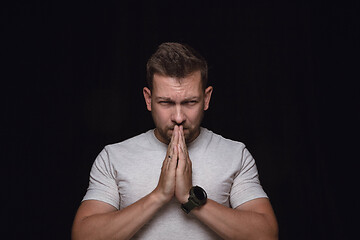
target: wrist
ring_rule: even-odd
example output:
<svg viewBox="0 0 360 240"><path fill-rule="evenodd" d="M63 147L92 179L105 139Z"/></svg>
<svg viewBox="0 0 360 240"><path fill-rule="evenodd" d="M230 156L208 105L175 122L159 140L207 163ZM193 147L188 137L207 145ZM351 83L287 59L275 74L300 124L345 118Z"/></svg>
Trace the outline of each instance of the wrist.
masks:
<svg viewBox="0 0 360 240"><path fill-rule="evenodd" d="M187 194L182 198L178 201L182 204L183 204L187 203L189 200L190 194L189 193Z"/></svg>
<svg viewBox="0 0 360 240"><path fill-rule="evenodd" d="M205 191L205 190L198 186L195 186L190 189L189 194L188 200L186 203L182 203L181 206L181 207L187 214L193 209L202 206L206 203L207 198L207 194Z"/></svg>
<svg viewBox="0 0 360 240"><path fill-rule="evenodd" d="M167 203L172 199L167 196L163 194L155 189L154 191L150 193L150 197L158 204L161 206L165 205Z"/></svg>

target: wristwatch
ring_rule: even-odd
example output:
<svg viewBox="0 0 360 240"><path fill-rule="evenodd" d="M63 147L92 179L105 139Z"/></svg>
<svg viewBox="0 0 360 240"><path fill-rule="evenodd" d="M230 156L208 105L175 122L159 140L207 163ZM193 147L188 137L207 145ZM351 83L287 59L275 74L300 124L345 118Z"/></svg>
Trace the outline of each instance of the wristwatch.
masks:
<svg viewBox="0 0 360 240"><path fill-rule="evenodd" d="M181 207L187 214L193 209L196 207L197 207L201 206L205 204L207 199L207 195L204 189L198 186L195 186L190 189L189 194L188 202L181 205Z"/></svg>

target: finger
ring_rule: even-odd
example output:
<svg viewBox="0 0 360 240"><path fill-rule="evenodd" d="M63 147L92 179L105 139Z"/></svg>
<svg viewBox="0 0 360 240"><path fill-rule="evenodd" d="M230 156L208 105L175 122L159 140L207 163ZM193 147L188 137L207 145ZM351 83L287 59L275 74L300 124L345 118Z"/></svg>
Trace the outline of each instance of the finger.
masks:
<svg viewBox="0 0 360 240"><path fill-rule="evenodd" d="M185 155L185 157L188 157L188 153L186 144L185 140L184 131L183 133L183 128L181 125L180 130L180 138L179 142L183 151Z"/></svg>
<svg viewBox="0 0 360 240"><path fill-rule="evenodd" d="M176 169L176 165L178 160L178 154L177 147L179 140L179 127L176 125L174 128L172 136L172 139L168 147L167 158L165 161L167 160L166 169L169 169L167 168L172 167L171 163L174 163Z"/></svg>
<svg viewBox="0 0 360 240"><path fill-rule="evenodd" d="M167 170L169 167L170 162L172 161L173 155L173 151L169 152L171 153L167 153L167 154L164 161L163 160L163 164L164 170Z"/></svg>
<svg viewBox="0 0 360 240"><path fill-rule="evenodd" d="M181 161L179 160L181 162L179 168L180 168L185 172L190 171L191 173L192 169L192 165L191 161L189 157L188 150L186 145L185 138L183 132L180 131L183 130L181 126L180 129L179 154L179 159L181 159Z"/></svg>
<svg viewBox="0 0 360 240"><path fill-rule="evenodd" d="M164 166L166 171L169 167L169 165L171 161L172 156L170 155L168 155L164 161Z"/></svg>
<svg viewBox="0 0 360 240"><path fill-rule="evenodd" d="M183 148L182 148L181 144L178 144L177 149L179 158L178 160L178 164L177 169L181 171L184 171L186 163L186 160Z"/></svg>
<svg viewBox="0 0 360 240"><path fill-rule="evenodd" d="M190 171L188 172L192 173L192 163L190 159L191 158L187 158L186 164L187 162L185 171Z"/></svg>
<svg viewBox="0 0 360 240"><path fill-rule="evenodd" d="M176 146L173 146L173 155L171 156L171 160L169 162L169 168L171 169L175 169L177 164L177 162L178 150Z"/></svg>
<svg viewBox="0 0 360 240"><path fill-rule="evenodd" d="M178 143L182 145L183 145L183 126L180 126L179 129L179 142Z"/></svg>
<svg viewBox="0 0 360 240"><path fill-rule="evenodd" d="M180 137L179 130L179 126L176 125L174 128L174 140L173 145L174 145L176 146L179 142L179 135Z"/></svg>
<svg viewBox="0 0 360 240"><path fill-rule="evenodd" d="M172 146L174 142L175 136L175 131L173 131L171 139L169 144L168 147L167 151L168 155L172 155L169 153L172 153Z"/></svg>
<svg viewBox="0 0 360 240"><path fill-rule="evenodd" d="M184 139L184 134L183 127L181 124L180 128L179 128L182 139L183 141Z"/></svg>
<svg viewBox="0 0 360 240"><path fill-rule="evenodd" d="M169 160L171 159L173 154L173 151L174 147L173 149L174 143L175 145L177 141L178 143L177 137L178 139L177 135L178 135L176 130L176 126L175 126L173 131L170 143L169 143L166 155L166 159L164 160Z"/></svg>

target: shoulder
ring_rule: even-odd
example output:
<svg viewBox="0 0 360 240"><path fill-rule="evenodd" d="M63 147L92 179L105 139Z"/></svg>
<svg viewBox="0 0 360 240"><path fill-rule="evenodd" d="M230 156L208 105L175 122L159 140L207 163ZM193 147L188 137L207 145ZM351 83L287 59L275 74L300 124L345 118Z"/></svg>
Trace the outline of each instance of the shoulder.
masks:
<svg viewBox="0 0 360 240"><path fill-rule="evenodd" d="M104 147L104 151L108 152L109 153L113 152L126 151L130 151L133 149L139 149L139 147L143 148L148 146L149 144L149 142L147 136L151 130L149 130L149 131L135 136L120 142L115 143L107 145Z"/></svg>
<svg viewBox="0 0 360 240"><path fill-rule="evenodd" d="M232 150L233 151L244 151L245 148L246 150L246 145L242 142L234 140L224 137L223 136L205 128L203 128L202 131L204 131L205 135L207 135L207 139L210 139L209 145L216 146L222 149L224 149L224 151Z"/></svg>

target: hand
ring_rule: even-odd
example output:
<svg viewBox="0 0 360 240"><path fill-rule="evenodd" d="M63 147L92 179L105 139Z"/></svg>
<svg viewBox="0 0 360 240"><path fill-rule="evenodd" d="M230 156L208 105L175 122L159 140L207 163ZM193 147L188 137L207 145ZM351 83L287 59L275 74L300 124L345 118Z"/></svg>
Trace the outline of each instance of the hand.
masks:
<svg viewBox="0 0 360 240"><path fill-rule="evenodd" d="M184 127L180 126L179 131L179 138L177 147L178 157L178 162L176 170L176 178L175 195L180 203L184 203L188 202L189 192L192 186L192 163L189 157L184 135L183 128Z"/></svg>
<svg viewBox="0 0 360 240"><path fill-rule="evenodd" d="M179 127L175 126L172 136L171 140L168 146L167 153L163 162L160 176L158 184L154 192L157 193L160 199L164 204L171 200L175 193L176 167L178 159L178 154L179 132Z"/></svg>

